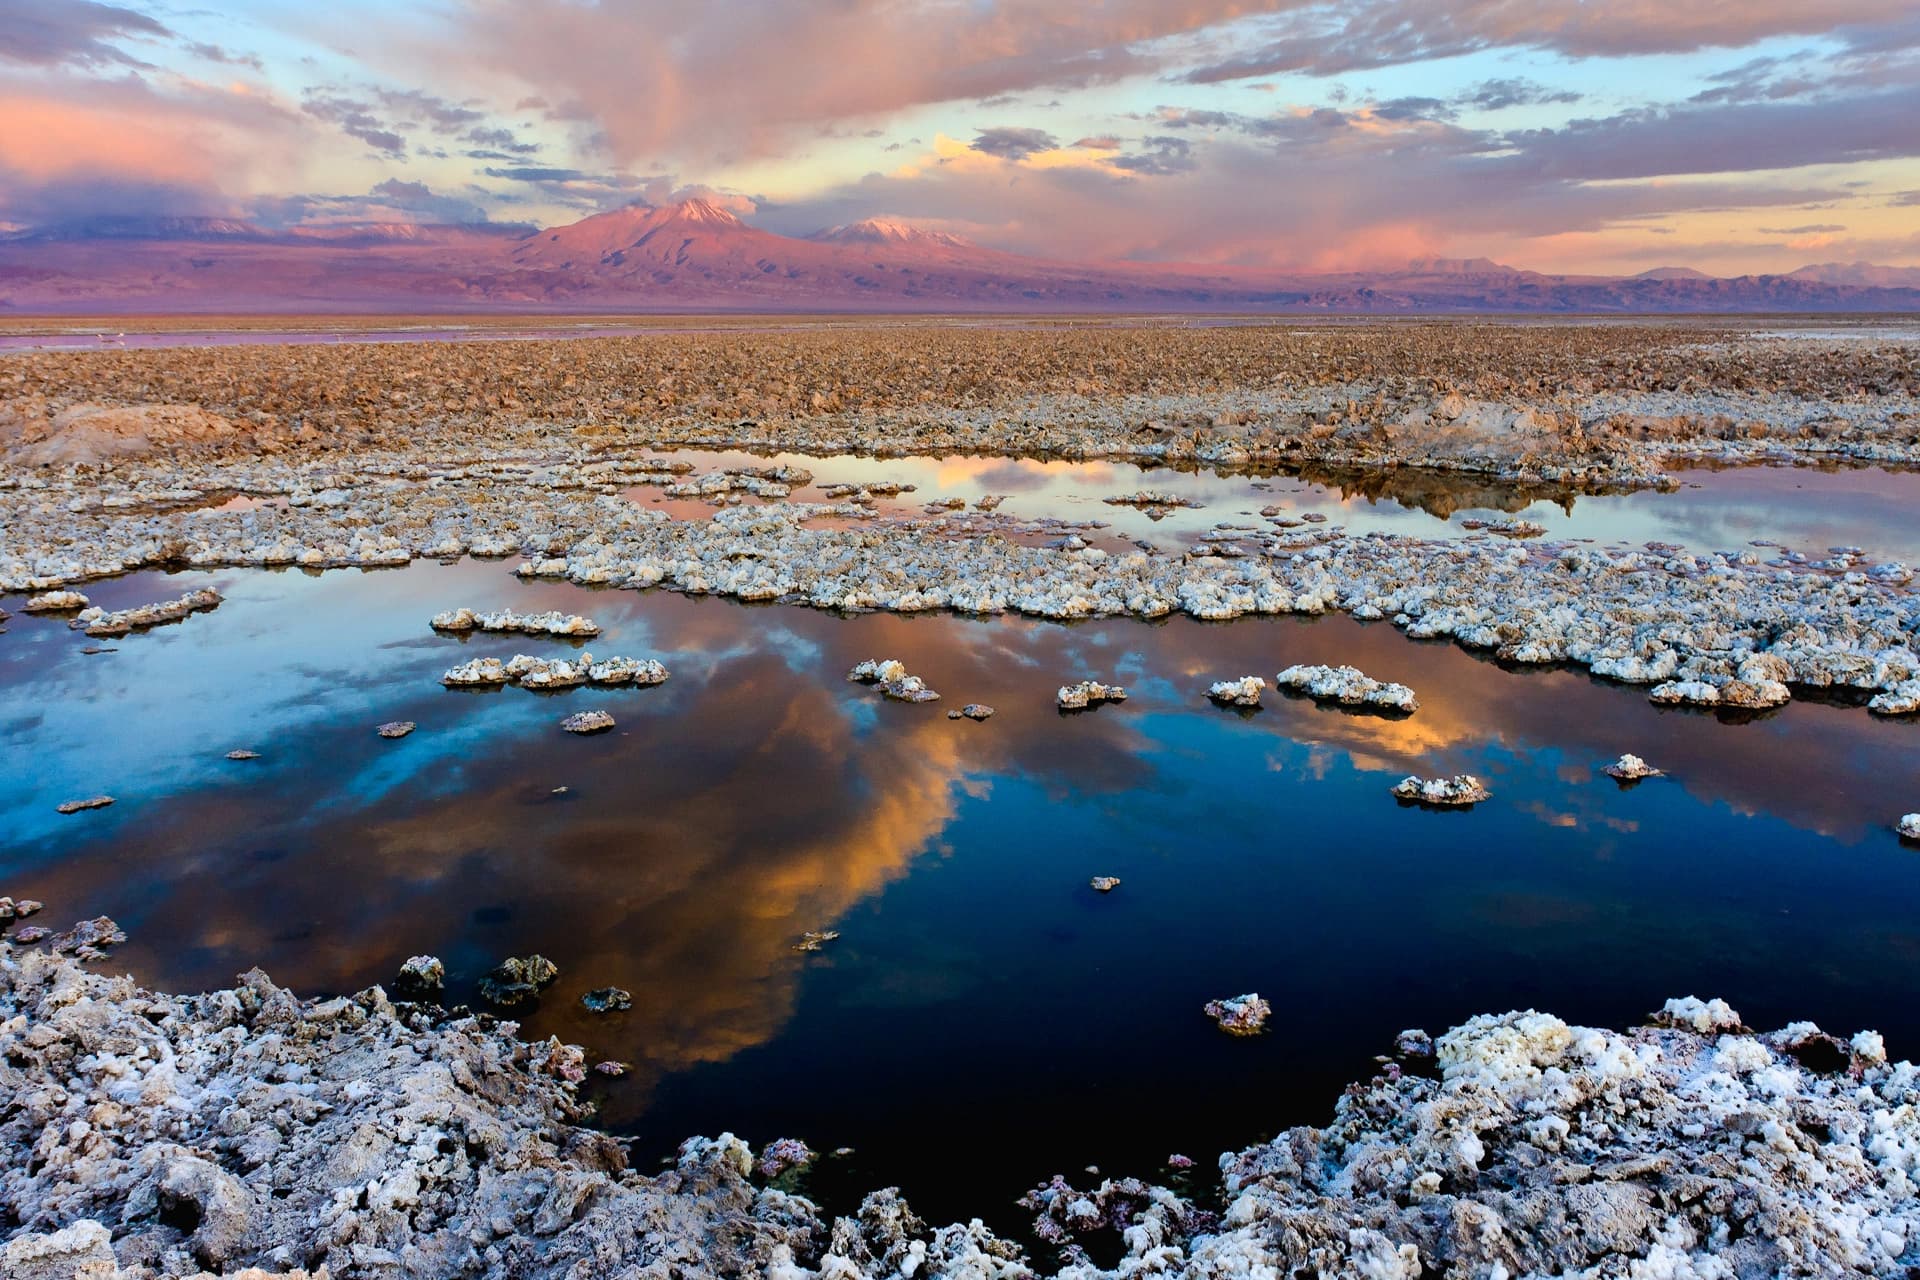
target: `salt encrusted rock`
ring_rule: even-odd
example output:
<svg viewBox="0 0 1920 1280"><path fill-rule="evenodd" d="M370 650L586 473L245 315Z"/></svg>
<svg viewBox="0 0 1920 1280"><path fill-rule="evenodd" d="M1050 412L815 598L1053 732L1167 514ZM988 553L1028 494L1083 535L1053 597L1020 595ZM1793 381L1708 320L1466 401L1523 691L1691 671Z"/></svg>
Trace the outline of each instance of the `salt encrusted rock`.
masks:
<svg viewBox="0 0 1920 1280"><path fill-rule="evenodd" d="M51 930L40 926L23 926L15 929L9 939L16 943L28 945L36 944L51 936Z"/></svg>
<svg viewBox="0 0 1920 1280"><path fill-rule="evenodd" d="M1263 1030L1272 1012L1270 1004L1255 992L1234 997L1209 1001L1202 1010L1224 1031L1235 1036L1251 1036Z"/></svg>
<svg viewBox="0 0 1920 1280"><path fill-rule="evenodd" d="M1125 701L1128 695L1125 687L1105 684L1088 679L1058 689L1056 697L1057 705L1061 710L1083 710L1100 703Z"/></svg>
<svg viewBox="0 0 1920 1280"><path fill-rule="evenodd" d="M885 696L892 699L914 703L919 703L939 700L940 695L928 687L921 677L908 674L903 663L890 659L868 659L859 663L849 672L847 678L850 682L873 683L878 685Z"/></svg>
<svg viewBox="0 0 1920 1280"><path fill-rule="evenodd" d="M83 1219L56 1232L23 1234L11 1239L0 1252L0 1274L11 1280L72 1280L84 1276L96 1276L106 1280L120 1274L112 1247L112 1234L102 1223L89 1219Z"/></svg>
<svg viewBox="0 0 1920 1280"><path fill-rule="evenodd" d="M1208 689L1208 697L1216 703L1230 706L1259 707L1266 682L1262 677L1250 675L1234 680L1216 682Z"/></svg>
<svg viewBox="0 0 1920 1280"><path fill-rule="evenodd" d="M390 739L396 739L403 738L413 732L417 726L415 722L407 721L395 721L382 724L376 727L376 732L381 738Z"/></svg>
<svg viewBox="0 0 1920 1280"><path fill-rule="evenodd" d="M394 994L397 998L409 1001L438 1001L444 989L445 966L438 958L430 955L420 955L408 958L400 967L393 983Z"/></svg>
<svg viewBox="0 0 1920 1280"><path fill-rule="evenodd" d="M837 930L806 931L798 942L791 949L800 952L817 952L823 950L825 945L836 940L841 936Z"/></svg>
<svg viewBox="0 0 1920 1280"><path fill-rule="evenodd" d="M1391 794L1403 801L1438 807L1461 807L1470 806L1490 798L1490 792L1476 776L1464 774L1448 778L1424 779L1410 775L1393 786Z"/></svg>
<svg viewBox="0 0 1920 1280"><path fill-rule="evenodd" d="M250 749L241 748L225 752L225 759L232 761L249 761L261 758L261 753Z"/></svg>
<svg viewBox="0 0 1920 1280"><path fill-rule="evenodd" d="M1772 654L1753 654L1742 660L1731 675L1707 674L1696 678L1673 680L1660 684L1649 692L1649 700L1662 705L1688 705L1753 710L1773 708L1786 704L1792 697L1786 681L1793 675L1792 669L1782 658Z"/></svg>
<svg viewBox="0 0 1920 1280"><path fill-rule="evenodd" d="M1410 713L1418 708L1415 693L1405 684L1377 681L1352 666L1300 665L1296 664L1276 673L1276 687L1292 689L1320 701L1332 701L1348 706L1364 706L1387 711Z"/></svg>
<svg viewBox="0 0 1920 1280"><path fill-rule="evenodd" d="M1647 764L1642 758L1630 753L1624 753L1612 764L1605 766L1604 771L1608 776L1623 782L1636 781L1651 777L1661 776L1662 771Z"/></svg>
<svg viewBox="0 0 1920 1280"><path fill-rule="evenodd" d="M1129 494L1115 495L1103 499L1104 504L1145 508L1186 508L1199 509L1202 505L1174 492L1142 489Z"/></svg>
<svg viewBox="0 0 1920 1280"><path fill-rule="evenodd" d="M65 816L84 811L107 807L115 803L114 797L102 794L83 799L63 802L57 806L57 811Z"/></svg>
<svg viewBox="0 0 1920 1280"><path fill-rule="evenodd" d="M995 713L995 709L991 705L976 703L969 703L959 709L959 714L964 717L976 721L984 721L992 717Z"/></svg>
<svg viewBox="0 0 1920 1280"><path fill-rule="evenodd" d="M21 899L17 901L9 896L0 896L0 923L26 918L43 909L43 903L30 899Z"/></svg>
<svg viewBox="0 0 1920 1280"><path fill-rule="evenodd" d="M1100 893L1107 893L1118 887L1122 882L1120 878L1108 876L1094 876L1089 882L1091 888Z"/></svg>
<svg viewBox="0 0 1920 1280"><path fill-rule="evenodd" d="M615 656L588 664L588 678L595 684L612 686L627 685L647 687L664 683L669 677L669 673L662 663L653 659L639 659Z"/></svg>
<svg viewBox="0 0 1920 1280"><path fill-rule="evenodd" d="M478 630L488 632L507 632L581 638L591 638L601 633L598 625L585 617L552 611L532 614L522 614L510 609L495 611L476 611L465 607L435 615L429 623L435 630L457 632Z"/></svg>
<svg viewBox="0 0 1920 1280"><path fill-rule="evenodd" d="M68 930L52 935L48 945L54 952L71 955L80 960L96 960L105 958L105 948L127 941L127 935L111 918L103 915L77 923Z"/></svg>
<svg viewBox="0 0 1920 1280"><path fill-rule="evenodd" d="M29 598L23 607L26 613L56 612L89 608L90 603L87 597L79 592L69 591L54 591L35 595Z"/></svg>
<svg viewBox="0 0 1920 1280"><path fill-rule="evenodd" d="M1738 1033L1746 1030L1738 1014L1723 1000L1716 998L1703 1001L1693 996L1671 998L1650 1018L1654 1025L1689 1029L1702 1035L1730 1032Z"/></svg>
<svg viewBox="0 0 1920 1280"><path fill-rule="evenodd" d="M610 986L591 990L582 995L582 1003L585 1008L594 1013L605 1013L629 1010L632 1004L631 993L623 989Z"/></svg>
<svg viewBox="0 0 1920 1280"><path fill-rule="evenodd" d="M84 629L87 635L99 637L122 636L134 631L184 619L193 613L214 609L223 601L222 595L211 587L191 592L175 600L140 606L110 613L97 607L84 608L69 624L71 628Z"/></svg>
<svg viewBox="0 0 1920 1280"><path fill-rule="evenodd" d="M600 733L613 729L616 723L612 715L602 710L590 710L575 713L563 719L560 726L564 731L575 734L586 735Z"/></svg>
<svg viewBox="0 0 1920 1280"><path fill-rule="evenodd" d="M483 976L478 985L481 996L490 1002L505 1007L512 1007L531 999L557 979L558 967L544 956L535 954L525 957L510 957Z"/></svg>
<svg viewBox="0 0 1920 1280"><path fill-rule="evenodd" d="M507 669L500 659L493 657L482 657L470 660L446 671L441 678L441 683L448 687L493 687L507 684L510 679Z"/></svg>
<svg viewBox="0 0 1920 1280"><path fill-rule="evenodd" d="M604 1060L594 1064L593 1071L598 1074L610 1078L618 1078L627 1075L631 1069L630 1064L616 1060Z"/></svg>
<svg viewBox="0 0 1920 1280"><path fill-rule="evenodd" d="M815 1161L815 1153L803 1141L789 1138L780 1138L769 1143L764 1147L755 1167L760 1175L769 1180L775 1179L792 1170L803 1168Z"/></svg>
<svg viewBox="0 0 1920 1280"><path fill-rule="evenodd" d="M1883 715L1909 715L1920 713L1920 679L1911 679L1900 683L1870 699L1867 705L1870 711Z"/></svg>
<svg viewBox="0 0 1920 1280"><path fill-rule="evenodd" d="M1909 840L1920 841L1920 813L1910 813L1902 817L1897 824L1897 831L1904 838Z"/></svg>

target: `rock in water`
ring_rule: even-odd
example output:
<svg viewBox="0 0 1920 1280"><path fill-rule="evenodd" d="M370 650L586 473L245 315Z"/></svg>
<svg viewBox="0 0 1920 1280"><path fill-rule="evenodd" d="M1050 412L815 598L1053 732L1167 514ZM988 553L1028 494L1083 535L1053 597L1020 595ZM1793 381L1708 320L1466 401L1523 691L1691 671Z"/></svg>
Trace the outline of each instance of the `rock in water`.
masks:
<svg viewBox="0 0 1920 1280"><path fill-rule="evenodd" d="M231 761L248 761L260 758L260 753L250 749L235 749L226 753L225 758Z"/></svg>
<svg viewBox="0 0 1920 1280"><path fill-rule="evenodd" d="M558 977L558 967L541 955L535 954L524 958L510 957L483 976L478 985L481 996L492 1003L506 1007L515 1006L533 998Z"/></svg>
<svg viewBox="0 0 1920 1280"><path fill-rule="evenodd" d="M1270 1004L1255 992L1234 997L1209 1001L1202 1010L1224 1031L1235 1036L1251 1036L1263 1030L1272 1012Z"/></svg>
<svg viewBox="0 0 1920 1280"><path fill-rule="evenodd" d="M379 737L387 739L399 739L411 734L417 727L414 721L396 721L380 724L376 730Z"/></svg>
<svg viewBox="0 0 1920 1280"><path fill-rule="evenodd" d="M57 806L57 812L68 815L84 811L107 807L115 803L114 797L102 794L84 799L63 802Z"/></svg>
<svg viewBox="0 0 1920 1280"><path fill-rule="evenodd" d="M409 957L401 966L393 982L394 994L399 999L416 1002L438 1002L444 989L445 971L443 963L436 957L428 955Z"/></svg>
<svg viewBox="0 0 1920 1280"><path fill-rule="evenodd" d="M1122 882L1119 877L1105 876L1095 876L1089 882L1091 888L1101 893L1108 893L1119 886Z"/></svg>
<svg viewBox="0 0 1920 1280"><path fill-rule="evenodd" d="M1394 786L1391 793L1401 801L1436 807L1466 807L1488 799L1491 793L1476 776L1463 774L1444 779L1424 779L1410 775Z"/></svg>
<svg viewBox="0 0 1920 1280"><path fill-rule="evenodd" d="M631 993L618 987L604 987L591 990L582 996L582 1003L590 1011L596 1013L605 1013L631 1009L632 1000Z"/></svg>
<svg viewBox="0 0 1920 1280"><path fill-rule="evenodd" d="M829 930L809 931L803 934L801 940L791 948L799 952L817 952L823 950L826 944L835 941L841 936L837 930Z"/></svg>
<svg viewBox="0 0 1920 1280"><path fill-rule="evenodd" d="M1060 688L1056 695L1056 703L1060 710L1083 710L1100 703L1125 701L1128 695L1124 686L1109 685L1088 679Z"/></svg>
<svg viewBox="0 0 1920 1280"><path fill-rule="evenodd" d="M1920 813L1911 813L1902 817L1897 826L1897 830L1902 837L1909 840L1920 841Z"/></svg>
<svg viewBox="0 0 1920 1280"><path fill-rule="evenodd" d="M1292 689L1316 700L1334 702L1344 706L1362 706L1384 711L1411 713L1419 707L1414 692L1406 685L1375 680L1352 666L1295 665L1278 672L1275 679L1277 687Z"/></svg>
<svg viewBox="0 0 1920 1280"><path fill-rule="evenodd" d="M611 714L601 710L592 710L572 714L562 720L560 726L565 732L582 735L589 735L609 731L615 727L615 721Z"/></svg>
<svg viewBox="0 0 1920 1280"><path fill-rule="evenodd" d="M1234 680L1217 682L1211 685L1207 696L1216 703L1224 706L1259 707L1266 684L1262 677L1251 675Z"/></svg>
<svg viewBox="0 0 1920 1280"><path fill-rule="evenodd" d="M1611 777L1621 782L1630 782L1663 775L1662 771L1649 765L1637 755L1627 753L1621 755L1615 762L1605 767L1604 772Z"/></svg>

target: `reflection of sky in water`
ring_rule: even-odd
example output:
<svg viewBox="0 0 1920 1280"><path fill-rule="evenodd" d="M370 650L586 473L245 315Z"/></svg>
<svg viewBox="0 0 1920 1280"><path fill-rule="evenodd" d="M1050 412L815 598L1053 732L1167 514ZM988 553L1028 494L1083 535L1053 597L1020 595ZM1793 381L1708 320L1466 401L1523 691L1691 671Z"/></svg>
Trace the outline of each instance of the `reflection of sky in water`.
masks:
<svg viewBox="0 0 1920 1280"><path fill-rule="evenodd" d="M894 458L776 454L771 459L806 467L815 474L814 486L795 490L794 500L822 501L818 485L886 480L915 484L916 491L881 505L886 511L916 513L932 499L1006 494L1000 512L1019 517L1106 521L1117 535L1166 543L1227 523L1271 528L1258 513L1271 505L1290 518L1313 512L1356 535L1378 531L1424 536L1468 536L1462 518L1520 516L1546 526L1548 538L1592 538L1602 542L1672 541L1700 551L1742 550L1755 538L1822 555L1833 545L1860 545L1873 555L1920 565L1920 473L1868 468L1826 470L1758 467L1677 470L1681 490L1574 496L1468 476L1409 470L1355 476L1266 476L1151 468L1113 461L1074 462L990 457ZM1158 521L1133 508L1108 505L1102 499L1143 489L1171 492L1204 506L1174 510ZM769 462L769 458L731 451L684 450L670 456L694 463L698 471ZM698 503L663 501L657 489L640 488L636 500L698 519L708 508Z"/></svg>
<svg viewBox="0 0 1920 1280"><path fill-rule="evenodd" d="M1397 1029L1529 1004L1604 1023L1631 1022L1673 993L1721 994L1764 1026L1808 1016L1838 1031L1878 1025L1897 1054L1919 1053L1920 857L1886 830L1920 795L1920 728L1808 702L1747 725L1652 708L1641 693L1560 671L1511 673L1461 652L1341 618L1061 625L934 616L841 618L797 609L517 582L497 563L367 573L146 575L94 586L109 607L171 596L207 580L229 593L221 609L81 655L85 639L54 619L15 617L0 644L0 749L15 763L0 799L0 891L43 898L55 923L104 910L130 927L119 963L160 984L220 984L256 962L305 991L348 990L388 977L408 954L441 954L461 998L497 957L539 949L559 961L563 977L526 1023L636 1064L629 1079L602 1086L607 1117L656 1155L689 1132L795 1133L821 1147L856 1146L847 1184L899 1182L936 1218L1011 1197L1058 1168L1146 1172L1173 1149L1203 1158L1285 1123L1315 1120ZM662 657L674 675L656 689L462 695L438 688L438 673L465 656L572 649L552 639L432 636L428 615L459 604L580 610L604 625L592 651ZM1210 707L1199 694L1209 680L1341 659L1417 687L1424 706L1404 721L1348 715L1282 697L1250 716ZM1481 772L1496 798L1468 815L1400 808L1385 793L1401 773ZM843 676L859 658L899 656L947 697L932 706L891 705ZM1204 999L1249 989L1275 1000L1277 1033L1251 1043L1221 1037L1197 1012ZM1120 677L1135 690L1129 703L1071 717L1053 711L1052 689L1078 674ZM1596 766L1628 749L1675 775L1621 791ZM610 982L634 991L633 1012L601 1020L578 1010L580 992ZM585 705L612 709L615 734L575 740L556 721ZM801 931L832 925L845 936L819 957L790 951ZM60 818L55 803L102 790L120 799L106 811ZM947 721L944 710L975 699L1000 708L987 724ZM420 722L412 738L385 743L371 727L395 717ZM1096 873L1125 882L1104 898L1085 887ZM238 745L265 753L247 764L220 758Z"/></svg>

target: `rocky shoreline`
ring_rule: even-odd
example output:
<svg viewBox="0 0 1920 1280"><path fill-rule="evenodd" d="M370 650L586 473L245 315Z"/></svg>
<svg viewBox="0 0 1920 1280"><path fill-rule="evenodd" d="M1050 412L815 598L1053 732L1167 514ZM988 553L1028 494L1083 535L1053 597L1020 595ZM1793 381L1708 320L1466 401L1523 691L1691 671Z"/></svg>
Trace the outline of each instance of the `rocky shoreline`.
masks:
<svg viewBox="0 0 1920 1280"><path fill-rule="evenodd" d="M1211 1210L1169 1188L1123 1177L1079 1190L1060 1177L1027 1196L1042 1257L973 1223L931 1229L891 1190L871 1193L853 1215L828 1219L785 1173L800 1146L774 1141L763 1160L733 1135L685 1142L674 1168L652 1177L631 1170L623 1143L584 1124L578 1048L518 1040L514 1023L392 1000L379 988L329 1000L301 999L254 970L228 991L172 996L89 971L75 960L7 942L0 949L0 1141L20 1157L0 1172L1 1263L13 1280L152 1280L261 1268L274 1275L335 1277L569 1276L966 1277L1583 1275L1601 1280L1908 1275L1920 1259L1920 1070L1888 1059L1876 1033L1837 1039L1805 1023L1756 1035L1721 1001L1672 1000L1643 1027L1624 1032L1578 1027L1534 1011L1477 1017L1439 1037L1403 1032L1373 1077L1348 1088L1325 1128L1300 1127L1219 1160L1223 1210Z"/></svg>

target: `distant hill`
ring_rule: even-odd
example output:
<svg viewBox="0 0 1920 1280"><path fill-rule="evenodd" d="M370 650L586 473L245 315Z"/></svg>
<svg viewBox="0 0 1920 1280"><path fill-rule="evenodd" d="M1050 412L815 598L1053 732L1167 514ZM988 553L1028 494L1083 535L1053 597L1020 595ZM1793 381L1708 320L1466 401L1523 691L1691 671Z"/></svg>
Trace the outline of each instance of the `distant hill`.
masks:
<svg viewBox="0 0 1920 1280"><path fill-rule="evenodd" d="M0 305L17 312L526 310L530 311L759 310L770 311L1143 310L1278 313L1535 313L1920 311L1920 268L1828 263L1787 274L1717 278L1689 268L1667 266L1630 277L1554 276L1480 259L1426 258L1392 270L1314 274L1162 263L1077 263L1030 257L984 247L958 236L896 220L868 219L797 237L757 228L711 200L638 204L540 231L499 225L369 223L276 230L222 218L100 218L0 236Z"/></svg>

